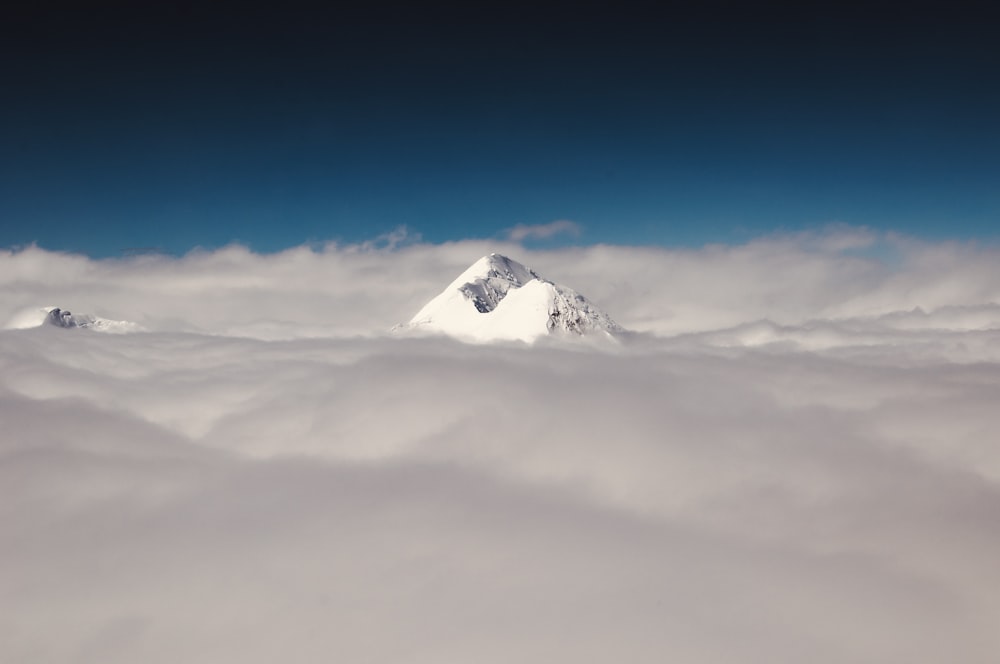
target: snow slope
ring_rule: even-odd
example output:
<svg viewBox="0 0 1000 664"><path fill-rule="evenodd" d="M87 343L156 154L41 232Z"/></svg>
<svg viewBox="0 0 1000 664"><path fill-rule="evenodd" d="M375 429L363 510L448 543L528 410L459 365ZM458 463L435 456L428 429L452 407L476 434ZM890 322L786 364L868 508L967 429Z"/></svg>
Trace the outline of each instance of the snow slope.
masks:
<svg viewBox="0 0 1000 664"><path fill-rule="evenodd" d="M124 333L141 331L141 327L133 322L111 320L85 314L79 314L75 315L68 311L55 307L41 307L23 311L16 315L5 325L5 329L24 329L40 327L44 325L50 325L63 328L82 328L111 333Z"/></svg>
<svg viewBox="0 0 1000 664"><path fill-rule="evenodd" d="M495 253L478 260L421 309L403 328L447 335L478 342L518 340L530 343L545 335L553 334L614 336L623 331L610 317L573 290L544 279L532 270L509 258Z"/></svg>

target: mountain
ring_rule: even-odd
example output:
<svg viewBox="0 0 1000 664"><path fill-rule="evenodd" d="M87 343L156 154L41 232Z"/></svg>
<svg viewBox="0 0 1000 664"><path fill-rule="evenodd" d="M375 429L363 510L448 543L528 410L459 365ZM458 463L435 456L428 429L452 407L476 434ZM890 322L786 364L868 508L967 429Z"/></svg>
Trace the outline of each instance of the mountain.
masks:
<svg viewBox="0 0 1000 664"><path fill-rule="evenodd" d="M63 328L78 328L89 329L102 332L121 333L140 331L141 327L135 323L127 321L119 321L106 319L86 314L79 314L75 315L68 311L55 307L42 307L21 312L5 325L6 329L23 329L39 327L47 325Z"/></svg>
<svg viewBox="0 0 1000 664"><path fill-rule="evenodd" d="M518 340L530 343L543 336L554 334L614 337L625 330L584 297L571 289L544 279L531 269L507 257L494 253L478 260L421 309L403 329L438 333L478 342Z"/></svg>

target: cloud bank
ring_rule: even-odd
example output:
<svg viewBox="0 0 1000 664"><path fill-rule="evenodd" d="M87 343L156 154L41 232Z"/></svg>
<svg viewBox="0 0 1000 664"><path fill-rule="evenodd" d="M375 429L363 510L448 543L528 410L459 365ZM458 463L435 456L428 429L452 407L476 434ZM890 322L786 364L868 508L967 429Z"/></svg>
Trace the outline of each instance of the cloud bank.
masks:
<svg viewBox="0 0 1000 664"><path fill-rule="evenodd" d="M325 247L258 256L238 246L176 258L147 256L101 262L32 248L0 255L0 322L31 306L52 305L142 324L147 332L115 336L57 327L0 331L0 477L6 498L0 506L0 653L4 662L329 662L555 662L992 662L999 650L1000 519L1000 277L995 247L934 243L843 228L824 233L760 238L744 245L668 250L602 246L536 253L478 241L436 245ZM618 346L471 346L443 339L399 338L387 333L478 256L499 250L584 293L640 335Z"/></svg>

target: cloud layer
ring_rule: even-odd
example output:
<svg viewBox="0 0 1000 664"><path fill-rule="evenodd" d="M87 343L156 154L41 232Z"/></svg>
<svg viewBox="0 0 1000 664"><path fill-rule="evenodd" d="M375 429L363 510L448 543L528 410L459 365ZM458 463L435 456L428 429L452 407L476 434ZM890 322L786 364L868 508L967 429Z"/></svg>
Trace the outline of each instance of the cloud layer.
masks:
<svg viewBox="0 0 1000 664"><path fill-rule="evenodd" d="M765 237L737 246L711 245L701 249L640 248L603 245L537 252L504 242L474 240L436 245L417 243L403 230L374 242L348 246L300 247L273 254L255 254L237 244L214 252L196 251L179 258L151 255L100 261L33 248L0 253L0 326L27 310L47 305L116 320L131 320L155 331L180 331L268 339L380 335L412 314L480 256L495 251L512 256L549 278L584 294L629 329L663 336L721 330L766 320L774 325L802 327L816 321L840 325L844 330L989 329L1000 324L1000 248L956 243L931 243L847 227L834 227L825 232Z"/></svg>
<svg viewBox="0 0 1000 664"><path fill-rule="evenodd" d="M681 251L606 246L537 253L474 241L435 246L303 248L261 257L238 247L186 256L99 261L29 249L0 256L0 320L31 306L52 305L143 324L149 332L120 336L52 328L0 331L0 477L6 498L0 506L0 651L5 662L349 661L604 662L992 662L1000 648L995 626L1000 619L1000 449L1000 279L996 250L834 229L822 234L761 238L745 245ZM545 276L578 289L641 334L619 346L471 346L441 339L396 338L386 333L475 259L490 250L512 253Z"/></svg>

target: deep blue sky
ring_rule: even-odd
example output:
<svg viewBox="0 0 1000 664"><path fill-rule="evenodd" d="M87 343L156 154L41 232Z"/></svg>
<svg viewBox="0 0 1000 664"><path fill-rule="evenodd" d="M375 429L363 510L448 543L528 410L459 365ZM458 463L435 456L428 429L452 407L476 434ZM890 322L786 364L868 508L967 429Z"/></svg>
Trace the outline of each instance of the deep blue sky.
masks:
<svg viewBox="0 0 1000 664"><path fill-rule="evenodd" d="M40 1L0 17L0 247L27 244L112 256L146 247L174 253L239 240L266 252L309 241L359 241L405 224L431 241L496 236L510 226L571 218L586 229L575 241L681 245L745 239L757 233L843 222L924 235L995 240L1000 236L1000 25L983 11L943 4L790 6L718 2L608 10L598 3L456 7L413 3L312 9L285 2L269 8L244 4L98 5L74 9Z"/></svg>

